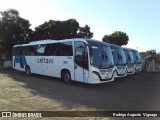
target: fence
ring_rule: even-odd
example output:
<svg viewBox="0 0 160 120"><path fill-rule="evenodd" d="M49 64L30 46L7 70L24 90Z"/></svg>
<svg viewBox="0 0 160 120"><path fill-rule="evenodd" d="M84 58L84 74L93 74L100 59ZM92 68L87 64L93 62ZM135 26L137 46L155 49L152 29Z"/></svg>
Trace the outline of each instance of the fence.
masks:
<svg viewBox="0 0 160 120"><path fill-rule="evenodd" d="M5 68L12 67L12 60L10 60L0 59L0 68Z"/></svg>
<svg viewBox="0 0 160 120"><path fill-rule="evenodd" d="M148 72L160 72L160 59L152 58L146 58L142 60L142 70Z"/></svg>

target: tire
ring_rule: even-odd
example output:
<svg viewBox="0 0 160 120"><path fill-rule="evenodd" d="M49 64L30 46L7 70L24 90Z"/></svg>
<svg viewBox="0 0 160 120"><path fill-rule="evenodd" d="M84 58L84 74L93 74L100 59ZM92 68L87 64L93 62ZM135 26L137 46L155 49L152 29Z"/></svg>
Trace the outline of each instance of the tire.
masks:
<svg viewBox="0 0 160 120"><path fill-rule="evenodd" d="M71 77L70 72L66 70L67 71L63 71L62 74L62 78L65 82L66 83L70 83L71 81Z"/></svg>
<svg viewBox="0 0 160 120"><path fill-rule="evenodd" d="M31 74L30 67L28 65L26 68L26 74L29 75Z"/></svg>

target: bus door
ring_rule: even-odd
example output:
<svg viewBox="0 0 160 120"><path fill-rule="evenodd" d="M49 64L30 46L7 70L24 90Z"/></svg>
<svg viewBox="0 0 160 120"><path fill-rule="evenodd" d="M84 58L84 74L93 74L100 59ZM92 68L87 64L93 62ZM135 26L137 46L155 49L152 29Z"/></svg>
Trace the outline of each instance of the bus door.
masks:
<svg viewBox="0 0 160 120"><path fill-rule="evenodd" d="M42 59L44 59L40 56L36 56L36 73L38 74L42 74Z"/></svg>
<svg viewBox="0 0 160 120"><path fill-rule="evenodd" d="M81 46L80 45L81 42L75 42L75 48L76 46L75 51L75 63L74 67L75 79L77 81L83 82L87 82L88 80L88 73L89 75L88 67L89 69L88 64L88 53L86 45L85 47Z"/></svg>
<svg viewBox="0 0 160 120"><path fill-rule="evenodd" d="M48 57L44 57L44 62L42 64L42 71L43 75L52 76L53 76L53 70L54 60L52 56L46 56Z"/></svg>
<svg viewBox="0 0 160 120"><path fill-rule="evenodd" d="M36 73L38 74L42 74L42 65L44 61L44 57L46 57L44 55L45 45L39 45L37 49L36 63Z"/></svg>

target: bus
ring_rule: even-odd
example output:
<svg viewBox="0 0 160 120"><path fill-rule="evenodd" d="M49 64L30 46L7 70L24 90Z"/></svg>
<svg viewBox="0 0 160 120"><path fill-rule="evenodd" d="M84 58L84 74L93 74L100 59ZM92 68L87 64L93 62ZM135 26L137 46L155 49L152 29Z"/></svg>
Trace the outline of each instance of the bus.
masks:
<svg viewBox="0 0 160 120"><path fill-rule="evenodd" d="M92 84L114 81L115 69L113 58L110 48L108 44L97 40L80 38L73 38L75 39L55 40L43 40L32 42L28 44L14 45L13 50L13 68L17 70L26 72L28 75L32 73L37 74L61 78L67 83L71 81L77 81Z"/></svg>
<svg viewBox="0 0 160 120"><path fill-rule="evenodd" d="M126 57L122 47L118 46L119 45L110 44L110 46L113 56L114 63L116 68L116 77L122 77L127 75L127 70Z"/></svg>
<svg viewBox="0 0 160 120"><path fill-rule="evenodd" d="M126 48L123 48L123 49L125 53L126 58L127 70L127 74L134 74L135 70L134 65L134 60L133 55L130 49Z"/></svg>
<svg viewBox="0 0 160 120"><path fill-rule="evenodd" d="M134 49L131 49L130 47L130 49L132 52L134 60L134 64L135 72L138 72L142 70L142 64L141 57L138 51Z"/></svg>

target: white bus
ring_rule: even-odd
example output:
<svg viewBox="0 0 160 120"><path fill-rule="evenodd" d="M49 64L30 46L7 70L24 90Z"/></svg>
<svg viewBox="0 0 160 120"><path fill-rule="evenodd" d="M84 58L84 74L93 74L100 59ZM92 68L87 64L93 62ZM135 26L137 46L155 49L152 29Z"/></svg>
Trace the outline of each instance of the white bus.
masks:
<svg viewBox="0 0 160 120"><path fill-rule="evenodd" d="M134 60L134 64L135 72L138 72L142 70L142 64L141 57L138 51L134 49L130 49L132 52Z"/></svg>
<svg viewBox="0 0 160 120"><path fill-rule="evenodd" d="M17 69L18 70L23 71L27 74L33 73L42 75L51 76L64 79L65 82L69 82L73 80L81 82L93 84L100 83L109 82L114 80L115 69L114 65L113 58L109 45L103 42L95 40L89 39L73 38L75 39L57 40L44 40L32 42L28 44L15 45L13 48L13 68Z"/></svg>
<svg viewBox="0 0 160 120"><path fill-rule="evenodd" d="M125 53L126 58L127 70L127 74L134 74L135 70L134 65L134 60L133 55L130 49L126 48L123 48L123 49Z"/></svg>
<svg viewBox="0 0 160 120"><path fill-rule="evenodd" d="M109 44L112 52L113 56L114 63L116 67L116 77L122 77L127 75L127 70L126 57L122 47L118 46L119 45Z"/></svg>

